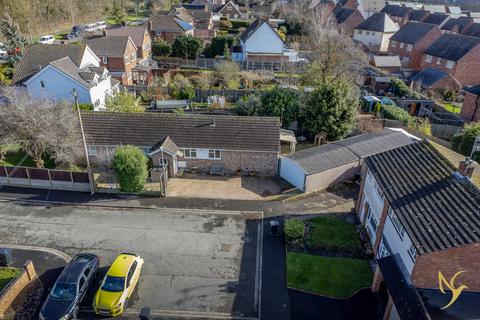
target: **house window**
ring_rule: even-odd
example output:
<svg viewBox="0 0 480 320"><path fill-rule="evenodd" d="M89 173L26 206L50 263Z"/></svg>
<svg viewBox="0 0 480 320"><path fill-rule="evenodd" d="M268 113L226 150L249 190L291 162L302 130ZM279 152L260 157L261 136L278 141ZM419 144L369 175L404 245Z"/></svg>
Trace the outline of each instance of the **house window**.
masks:
<svg viewBox="0 0 480 320"><path fill-rule="evenodd" d="M97 151L96 146L88 146L88 155L92 156L96 156L97 155Z"/></svg>
<svg viewBox="0 0 480 320"><path fill-rule="evenodd" d="M392 48L396 48L397 44L397 42L392 40Z"/></svg>
<svg viewBox="0 0 480 320"><path fill-rule="evenodd" d="M411 52L413 49L413 45L409 44L407 44L407 51Z"/></svg>
<svg viewBox="0 0 480 320"><path fill-rule="evenodd" d="M376 35L376 32L375 31L371 31L371 35Z"/></svg>
<svg viewBox="0 0 480 320"><path fill-rule="evenodd" d="M363 31L361 30L357 30L357 32L359 35L363 34Z"/></svg>
<svg viewBox="0 0 480 320"><path fill-rule="evenodd" d="M366 35L370 35L370 31L366 31Z"/></svg>
<svg viewBox="0 0 480 320"><path fill-rule="evenodd" d="M454 61L448 60L447 59L446 66L448 69L453 69L454 65Z"/></svg>
<svg viewBox="0 0 480 320"><path fill-rule="evenodd" d="M441 58L437 58L437 62L436 60L437 65L441 65L442 63L442 59Z"/></svg>
<svg viewBox="0 0 480 320"><path fill-rule="evenodd" d="M168 159L166 158L159 158L158 160L159 166L163 166L161 167L168 165Z"/></svg>
<svg viewBox="0 0 480 320"><path fill-rule="evenodd" d="M400 48L404 48L404 44L402 41L399 46Z"/></svg>
<svg viewBox="0 0 480 320"><path fill-rule="evenodd" d="M108 60L107 62L107 57L103 56L102 58L102 62L103 64L107 64Z"/></svg>
<svg viewBox="0 0 480 320"><path fill-rule="evenodd" d="M388 214L397 232L402 240L405 234L405 230L398 217L396 213L390 208L389 207Z"/></svg>
<svg viewBox="0 0 480 320"><path fill-rule="evenodd" d="M185 158L189 159L193 159L197 158L197 150L195 149L183 149L184 157Z"/></svg>
<svg viewBox="0 0 480 320"><path fill-rule="evenodd" d="M378 253L378 258L382 258L391 255L391 249L389 244L385 237L383 235L382 240Z"/></svg>
<svg viewBox="0 0 480 320"><path fill-rule="evenodd" d="M209 159L220 160L221 158L221 151L219 150L210 149L209 151L208 149L208 157Z"/></svg>
<svg viewBox="0 0 480 320"><path fill-rule="evenodd" d="M408 252L412 260L413 261L417 260L416 259L417 252L415 247L412 243L410 247L408 250Z"/></svg>
<svg viewBox="0 0 480 320"><path fill-rule="evenodd" d="M45 82L44 81L40 81L40 84L41 88L45 88Z"/></svg>
<svg viewBox="0 0 480 320"><path fill-rule="evenodd" d="M426 55L425 61L428 63L431 63L432 61L432 56L430 55Z"/></svg>

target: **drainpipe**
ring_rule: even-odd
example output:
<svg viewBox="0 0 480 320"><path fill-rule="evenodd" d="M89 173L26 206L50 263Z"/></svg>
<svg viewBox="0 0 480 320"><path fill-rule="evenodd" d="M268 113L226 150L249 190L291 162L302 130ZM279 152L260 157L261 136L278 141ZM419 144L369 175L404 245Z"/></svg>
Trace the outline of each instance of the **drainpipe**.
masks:
<svg viewBox="0 0 480 320"><path fill-rule="evenodd" d="M475 107L474 111L470 120L470 122L473 122L475 118L475 116L478 110L479 106L480 94L478 95L477 96L475 102Z"/></svg>

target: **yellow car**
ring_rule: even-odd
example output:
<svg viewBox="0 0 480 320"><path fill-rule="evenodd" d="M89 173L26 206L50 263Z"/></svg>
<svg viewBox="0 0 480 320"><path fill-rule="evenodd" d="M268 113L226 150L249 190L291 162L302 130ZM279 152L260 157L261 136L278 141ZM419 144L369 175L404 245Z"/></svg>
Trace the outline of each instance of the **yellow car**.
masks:
<svg viewBox="0 0 480 320"><path fill-rule="evenodd" d="M93 305L94 312L99 315L112 316L116 316L122 314L126 306L127 302L133 291L139 279L144 260L135 254L127 253L123 253L118 256L110 267L105 277L102 282L101 286L95 295Z"/></svg>

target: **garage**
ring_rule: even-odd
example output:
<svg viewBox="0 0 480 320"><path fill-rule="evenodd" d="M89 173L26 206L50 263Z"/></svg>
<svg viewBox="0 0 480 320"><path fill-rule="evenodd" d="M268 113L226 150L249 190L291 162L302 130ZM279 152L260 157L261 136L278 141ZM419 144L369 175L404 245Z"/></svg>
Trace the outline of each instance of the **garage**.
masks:
<svg viewBox="0 0 480 320"><path fill-rule="evenodd" d="M332 185L354 178L359 171L363 159L369 156L406 145L414 142L419 139L400 129L385 129L384 131L376 133L369 133L356 136L300 151L281 157L280 162L280 176L300 190L304 192L311 192L324 189Z"/></svg>

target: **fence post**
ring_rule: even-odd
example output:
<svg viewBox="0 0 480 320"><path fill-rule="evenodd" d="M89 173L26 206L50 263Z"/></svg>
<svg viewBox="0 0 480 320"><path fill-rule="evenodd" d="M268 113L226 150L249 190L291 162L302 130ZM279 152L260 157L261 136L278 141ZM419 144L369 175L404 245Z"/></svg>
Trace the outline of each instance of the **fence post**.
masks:
<svg viewBox="0 0 480 320"><path fill-rule="evenodd" d="M50 185L53 189L53 184L51 175L50 170L51 169L47 169L48 176L49 178Z"/></svg>
<svg viewBox="0 0 480 320"><path fill-rule="evenodd" d="M31 182L32 179L30 177L29 170L27 167L26 170L27 177L29 181L29 185L32 186L32 180Z"/></svg>
<svg viewBox="0 0 480 320"><path fill-rule="evenodd" d="M74 183L73 174L71 170L69 171L72 185L72 189L74 187Z"/></svg>

